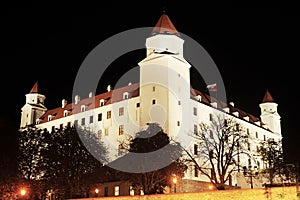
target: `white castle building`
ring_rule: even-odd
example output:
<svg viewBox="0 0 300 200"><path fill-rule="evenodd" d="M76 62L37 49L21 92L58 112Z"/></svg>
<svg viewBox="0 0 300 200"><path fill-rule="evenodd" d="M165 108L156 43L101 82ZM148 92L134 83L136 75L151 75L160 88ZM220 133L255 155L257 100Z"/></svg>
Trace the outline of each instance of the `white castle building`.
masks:
<svg viewBox="0 0 300 200"><path fill-rule="evenodd" d="M256 147L260 141L272 138L276 140L281 139L281 132L280 117L277 111L277 104L267 90L259 105L261 112L260 117L252 115L241 109L235 107L234 103L224 103L219 105L211 101L209 94L190 88L190 65L183 57L183 47L184 41L166 14L162 14L150 36L146 40L146 46L147 50L145 59L139 62L140 70L139 83L129 84L120 88L113 88L108 85L107 92L100 94L91 94L86 98L75 97L74 102L69 103L63 98L60 107L48 109L45 105L45 96L39 93L38 83L37 82L26 96L26 102L22 109L20 129L24 128L28 125L34 124L39 128L50 130L73 124L91 127L97 133L99 138L108 144L116 152L111 155L118 156L119 141L125 138L127 134L133 134L139 131L150 122L157 122L161 124L165 132L169 134L171 138L175 138L178 131L185 133L196 131L200 122L209 122L212 113L218 113L234 119L242 125L252 137L251 150L256 151ZM195 172L195 168L191 165L182 179L197 181L209 181L208 179ZM232 179L232 185L250 188L248 183L242 177ZM248 159L244 158L243 162L248 166ZM262 162L257 162L260 168L264 167ZM191 143L191 155L195 144ZM261 183L257 183L253 187L261 187Z"/></svg>

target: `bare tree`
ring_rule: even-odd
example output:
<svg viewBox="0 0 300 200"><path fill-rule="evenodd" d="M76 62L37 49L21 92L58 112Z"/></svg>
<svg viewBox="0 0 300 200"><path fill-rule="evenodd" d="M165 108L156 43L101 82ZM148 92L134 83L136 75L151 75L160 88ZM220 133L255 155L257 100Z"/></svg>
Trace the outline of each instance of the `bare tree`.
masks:
<svg viewBox="0 0 300 200"><path fill-rule="evenodd" d="M198 155L193 155L186 150L186 152L191 160L202 174L209 178L212 184L214 184L216 188L221 189L225 189L225 185L229 180L233 172L238 170L241 166L240 159L241 154L249 155L248 144L248 135L241 125L233 118L225 118L221 115L216 115L211 116L210 123L199 123L199 129L193 133L195 143L198 149L193 153Z"/></svg>

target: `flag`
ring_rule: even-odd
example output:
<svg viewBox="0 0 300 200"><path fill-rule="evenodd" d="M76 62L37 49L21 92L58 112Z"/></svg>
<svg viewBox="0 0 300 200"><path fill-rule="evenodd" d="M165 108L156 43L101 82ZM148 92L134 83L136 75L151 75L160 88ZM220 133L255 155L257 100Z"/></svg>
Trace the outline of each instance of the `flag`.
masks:
<svg viewBox="0 0 300 200"><path fill-rule="evenodd" d="M217 87L216 83L208 85L207 84L207 88L209 92L217 92L217 88L216 85Z"/></svg>

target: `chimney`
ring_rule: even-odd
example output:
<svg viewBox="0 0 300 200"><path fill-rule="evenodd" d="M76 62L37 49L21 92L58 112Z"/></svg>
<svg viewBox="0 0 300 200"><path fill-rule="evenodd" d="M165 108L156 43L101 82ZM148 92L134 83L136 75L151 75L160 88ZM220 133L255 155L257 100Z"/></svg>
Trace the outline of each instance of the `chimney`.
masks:
<svg viewBox="0 0 300 200"><path fill-rule="evenodd" d="M89 98L93 97L93 92L89 92L89 96L88 94Z"/></svg>
<svg viewBox="0 0 300 200"><path fill-rule="evenodd" d="M107 86L107 90L109 93L112 89L112 86L110 85Z"/></svg>
<svg viewBox="0 0 300 200"><path fill-rule="evenodd" d="M78 95L76 95L75 98L75 104L78 104L80 100L80 96Z"/></svg>
<svg viewBox="0 0 300 200"><path fill-rule="evenodd" d="M67 104L67 100L66 99L62 99L62 108L66 108L65 107Z"/></svg>
<svg viewBox="0 0 300 200"><path fill-rule="evenodd" d="M234 102L230 102L229 104L233 107L234 107Z"/></svg>
<svg viewBox="0 0 300 200"><path fill-rule="evenodd" d="M201 97L202 99L201 95L197 95L196 97L195 95L196 100L200 102L201 102Z"/></svg>

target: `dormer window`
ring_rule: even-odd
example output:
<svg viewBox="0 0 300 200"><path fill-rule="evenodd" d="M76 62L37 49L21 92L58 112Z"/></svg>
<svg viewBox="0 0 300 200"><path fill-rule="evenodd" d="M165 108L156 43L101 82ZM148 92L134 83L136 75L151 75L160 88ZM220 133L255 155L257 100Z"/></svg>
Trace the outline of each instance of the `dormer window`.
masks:
<svg viewBox="0 0 300 200"><path fill-rule="evenodd" d="M128 99L129 95L129 93L128 92L124 92L123 95L123 99Z"/></svg>
<svg viewBox="0 0 300 200"><path fill-rule="evenodd" d="M68 115L68 111L66 110L64 110L64 117L67 117Z"/></svg>
<svg viewBox="0 0 300 200"><path fill-rule="evenodd" d="M83 105L81 107L81 112L82 112L86 111L86 107L87 106Z"/></svg>
<svg viewBox="0 0 300 200"><path fill-rule="evenodd" d="M36 119L36 124L40 124L41 119L40 121L40 119Z"/></svg>
<svg viewBox="0 0 300 200"><path fill-rule="evenodd" d="M104 98L103 100L102 98L100 101L100 106L104 106L105 102Z"/></svg>
<svg viewBox="0 0 300 200"><path fill-rule="evenodd" d="M48 115L48 121L50 121L54 118L53 117L52 115Z"/></svg>

